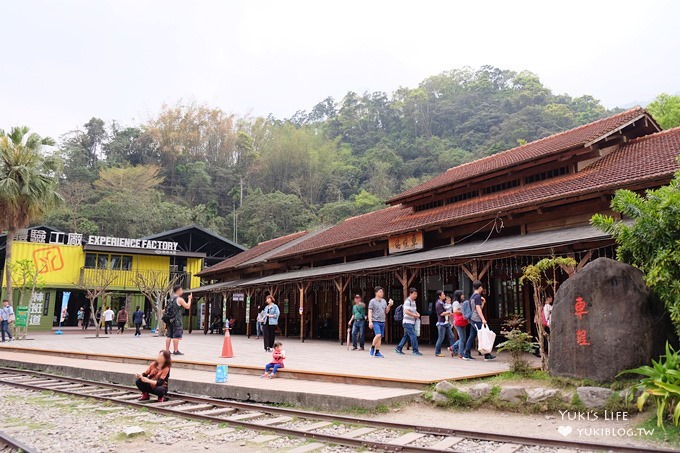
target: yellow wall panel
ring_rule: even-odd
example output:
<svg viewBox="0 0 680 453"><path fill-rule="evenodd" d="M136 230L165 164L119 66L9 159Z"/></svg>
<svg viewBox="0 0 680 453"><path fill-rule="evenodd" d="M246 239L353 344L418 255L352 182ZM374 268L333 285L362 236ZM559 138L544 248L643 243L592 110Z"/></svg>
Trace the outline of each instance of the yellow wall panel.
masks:
<svg viewBox="0 0 680 453"><path fill-rule="evenodd" d="M170 256L150 255L133 255L133 270L157 270L168 271L170 263Z"/></svg>
<svg viewBox="0 0 680 453"><path fill-rule="evenodd" d="M84 253L82 247L78 246L71 246L56 244L44 244L18 241L13 242L12 257L13 262L25 259L29 259L33 262L37 269L41 270L41 281L46 285L70 286L78 282L80 278L80 270L84 263ZM3 285L6 284L3 271Z"/></svg>
<svg viewBox="0 0 680 453"><path fill-rule="evenodd" d="M203 258L188 258L187 263L187 271L192 275L189 288L196 288L200 286L200 277L196 277L196 274L202 270L202 266Z"/></svg>

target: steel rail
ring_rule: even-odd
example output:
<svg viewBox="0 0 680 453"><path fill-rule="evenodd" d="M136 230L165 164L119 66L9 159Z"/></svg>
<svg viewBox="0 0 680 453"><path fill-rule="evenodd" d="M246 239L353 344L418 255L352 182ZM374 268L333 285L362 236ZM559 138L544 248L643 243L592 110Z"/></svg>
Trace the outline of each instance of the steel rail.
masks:
<svg viewBox="0 0 680 453"><path fill-rule="evenodd" d="M28 446L2 431L0 431L0 446L6 446L15 449L19 452L26 453L38 453L36 449Z"/></svg>
<svg viewBox="0 0 680 453"><path fill-rule="evenodd" d="M595 442L573 441L507 434L486 433L481 431L463 430L448 428L405 424L295 409L253 403L229 401L177 393L168 393L169 397L178 399L188 403L210 404L219 408L229 408L274 414L306 419L329 421L377 428L410 431L426 434L523 445L629 453L673 453L677 450L637 446L617 445ZM143 407L161 413L206 421L230 424L259 431L275 431L289 435L349 446L377 448L385 451L426 452L440 451L429 447L403 446L393 444L352 438L255 423L241 420L233 420L198 413L182 412L173 409L135 401L124 401L116 398L89 394L80 394L75 390L47 388L24 382L7 381L0 375L0 383L33 390L50 391L63 394L106 401L139 408ZM0 367L0 372L28 375L46 378L64 382L112 389L129 392L138 392L137 388L123 385L62 376L38 371Z"/></svg>

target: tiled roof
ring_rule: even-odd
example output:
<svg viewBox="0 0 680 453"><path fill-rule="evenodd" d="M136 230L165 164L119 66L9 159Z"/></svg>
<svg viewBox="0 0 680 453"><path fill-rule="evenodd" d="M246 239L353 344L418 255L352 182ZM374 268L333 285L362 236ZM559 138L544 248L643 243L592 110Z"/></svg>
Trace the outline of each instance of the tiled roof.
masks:
<svg viewBox="0 0 680 453"><path fill-rule="evenodd" d="M546 157L573 148L581 146L618 130L646 113L644 109L636 107L624 112L541 139L480 159L451 168L444 173L424 183L410 189L392 198L387 202L394 203L407 197L442 187L460 181L517 165L539 158Z"/></svg>
<svg viewBox="0 0 680 453"><path fill-rule="evenodd" d="M475 198L429 210L415 212L409 207L395 206L346 220L311 238L275 254L273 258L332 248L357 242L383 238L387 236L475 217L483 217L526 207L537 207L544 203L565 198L628 187L648 181L667 179L678 169L677 157L680 153L680 127L633 140L577 173Z"/></svg>
<svg viewBox="0 0 680 453"><path fill-rule="evenodd" d="M256 246L242 252L217 264L204 269L195 275L202 277L212 275L232 268L271 251L307 234L306 230L299 232L262 242Z"/></svg>

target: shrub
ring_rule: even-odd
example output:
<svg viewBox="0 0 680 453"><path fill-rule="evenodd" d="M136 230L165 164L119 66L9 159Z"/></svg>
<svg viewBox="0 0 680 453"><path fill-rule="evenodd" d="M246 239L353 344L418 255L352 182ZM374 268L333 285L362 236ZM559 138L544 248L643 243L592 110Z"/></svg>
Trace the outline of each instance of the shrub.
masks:
<svg viewBox="0 0 680 453"><path fill-rule="evenodd" d="M674 425L678 426L680 422L680 353L674 349L667 342L666 347L666 353L657 360L652 360L652 366L642 366L634 369L622 371L619 375L626 373L644 375L636 387L644 392L637 399L638 410L642 411L647 400L652 396L656 409L657 426L663 428L665 420L671 419Z"/></svg>
<svg viewBox="0 0 680 453"><path fill-rule="evenodd" d="M524 319L514 314L503 323L503 330L500 332L505 336L506 340L498 345L498 351L507 351L511 353L511 371L520 374L528 374L531 370L530 363L523 357L527 353L532 353L539 345L533 341L532 336L524 330Z"/></svg>

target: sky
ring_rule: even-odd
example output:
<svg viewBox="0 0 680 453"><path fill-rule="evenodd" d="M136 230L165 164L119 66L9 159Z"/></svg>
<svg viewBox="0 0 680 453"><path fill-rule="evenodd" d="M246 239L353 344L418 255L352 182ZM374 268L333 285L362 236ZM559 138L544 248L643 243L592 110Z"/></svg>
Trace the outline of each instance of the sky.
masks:
<svg viewBox="0 0 680 453"><path fill-rule="evenodd" d="M61 1L18 0L3 2L0 29L0 129L26 124L38 133L56 138L78 128L93 116L125 125L141 124L159 111L162 105L195 102L239 115L288 117L300 110L309 110L328 95L338 99L348 92L393 91L401 86L414 87L425 78L453 68L488 66L535 72L553 92L578 96L590 93L608 107L645 104L661 92L680 93L680 33L676 32L680 9L679 1L489 1L479 2L414 0L218 1L135 0Z"/></svg>

